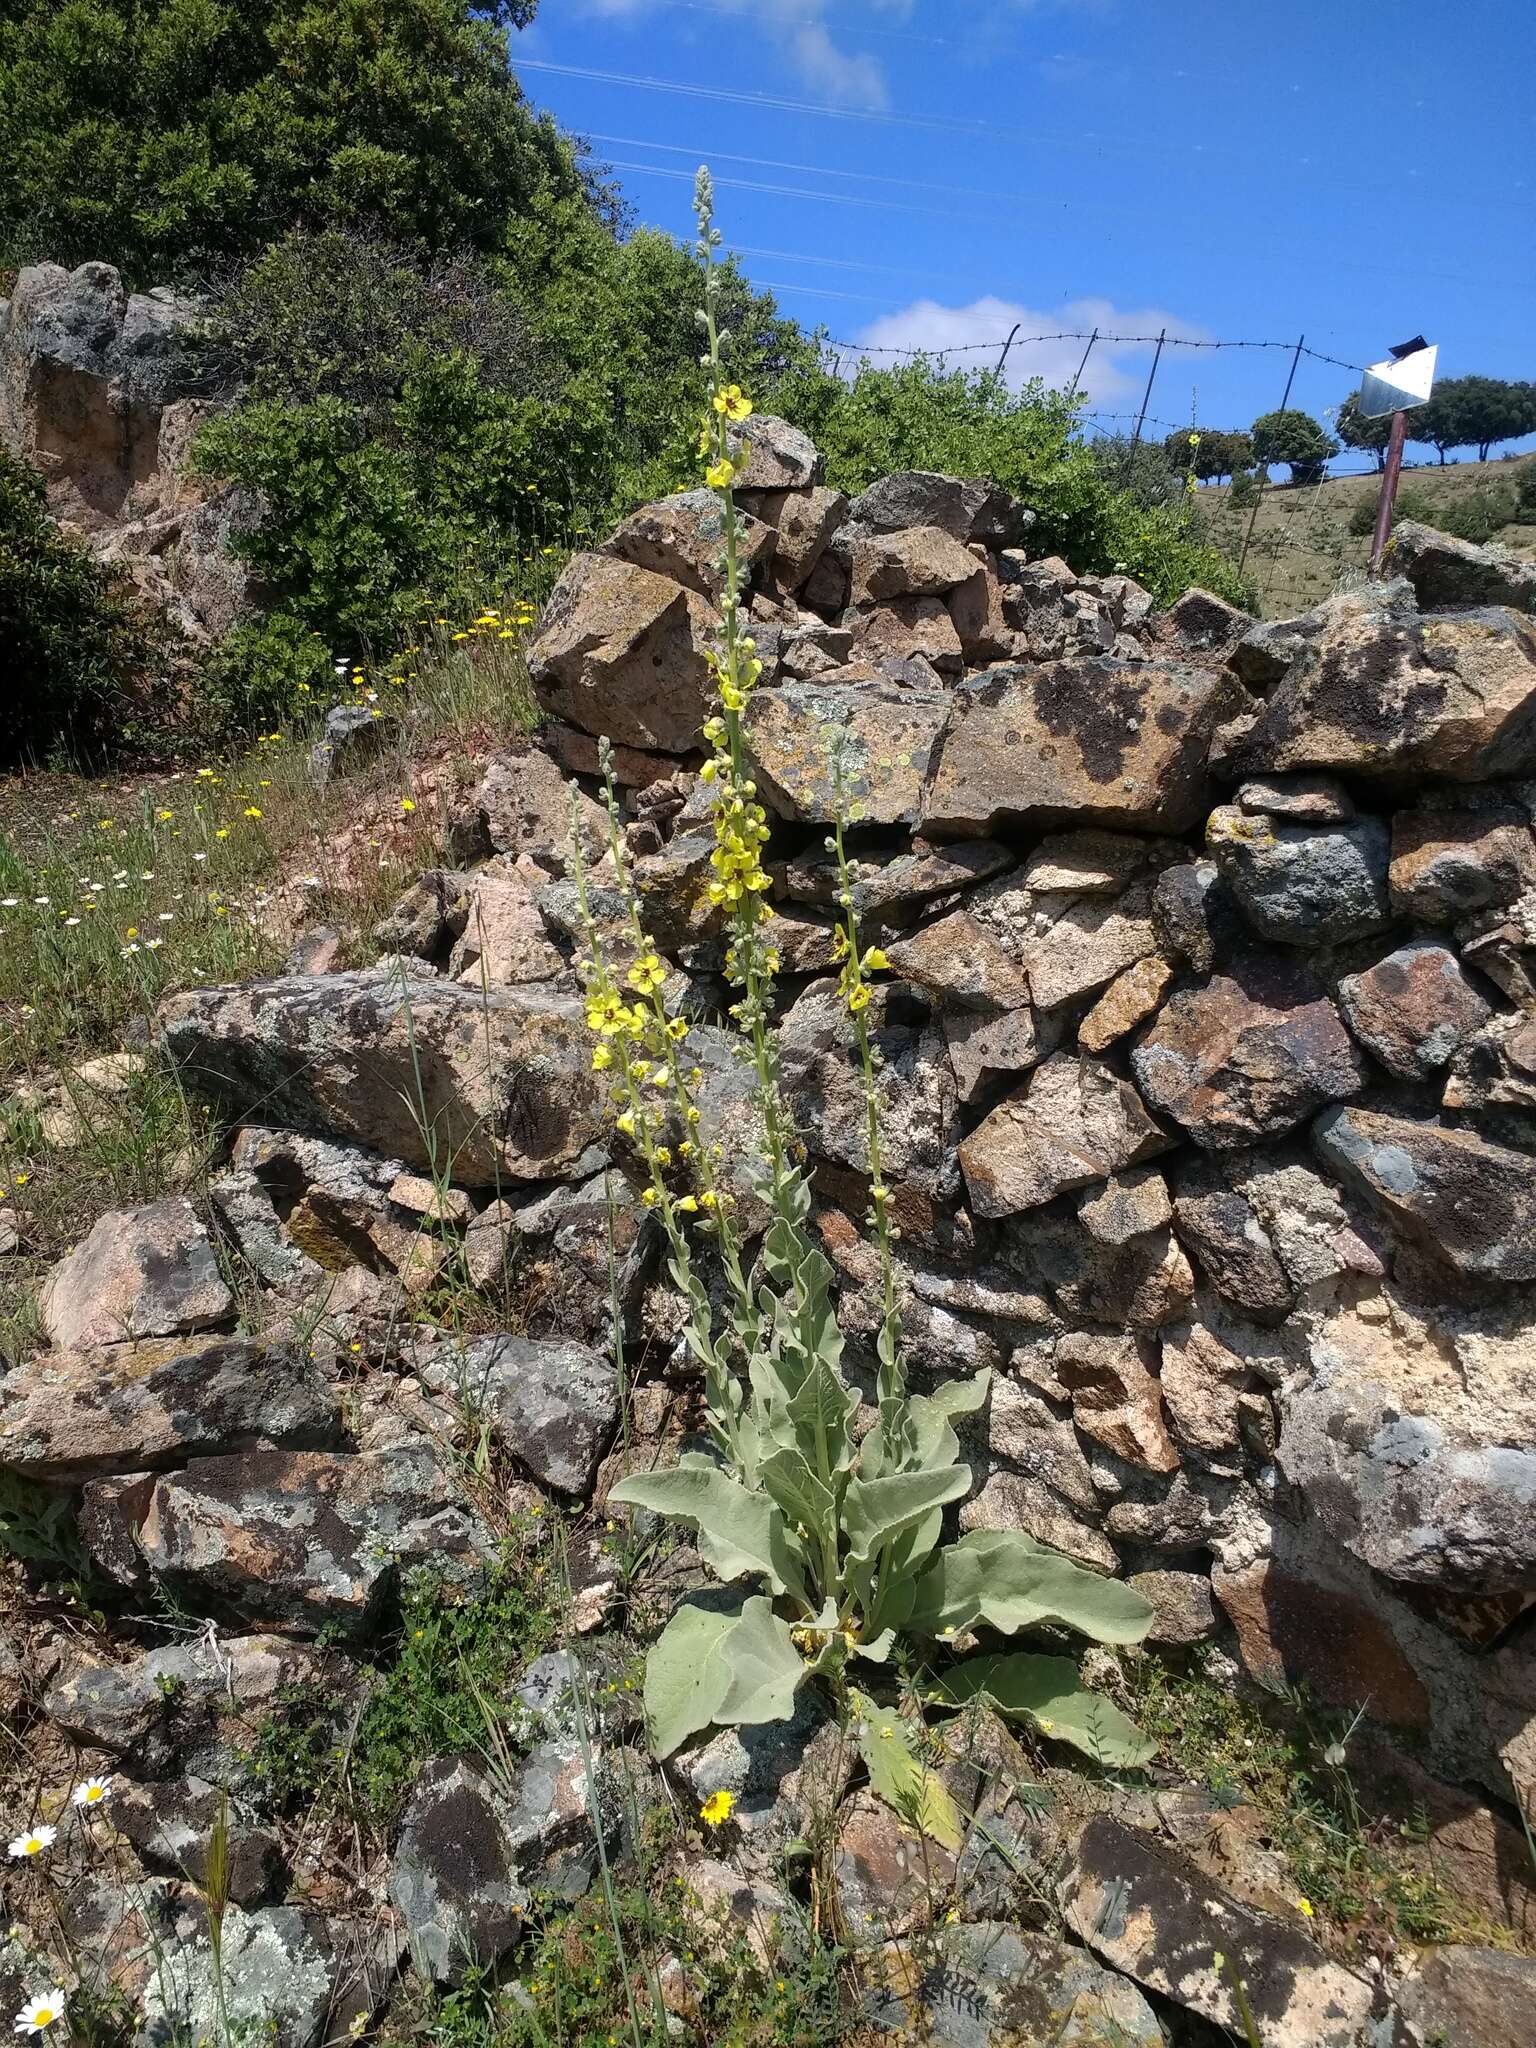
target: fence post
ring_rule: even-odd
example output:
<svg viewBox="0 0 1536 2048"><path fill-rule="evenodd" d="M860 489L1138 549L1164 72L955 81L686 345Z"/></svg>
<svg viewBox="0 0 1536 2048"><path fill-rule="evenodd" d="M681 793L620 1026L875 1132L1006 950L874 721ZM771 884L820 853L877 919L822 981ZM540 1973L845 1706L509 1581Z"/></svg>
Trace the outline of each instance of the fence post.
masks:
<svg viewBox="0 0 1536 2048"><path fill-rule="evenodd" d="M994 374L1000 378L1002 376L1011 347L1022 323L1016 321L1003 346Z"/></svg>
<svg viewBox="0 0 1536 2048"><path fill-rule="evenodd" d="M1267 465L1260 463L1259 468L1261 473L1258 487L1237 566L1240 576L1244 568L1267 482ZM1305 340L1304 332L1295 346L1279 409L1283 412L1287 407Z"/></svg>
<svg viewBox="0 0 1536 2048"><path fill-rule="evenodd" d="M1137 420L1126 459L1124 482L1128 486L1132 479L1135 454L1139 445L1156 374L1166 337L1166 328L1160 332Z"/></svg>
<svg viewBox="0 0 1536 2048"><path fill-rule="evenodd" d="M1075 396L1092 350L1099 336L1099 332L1096 326L1090 336L1068 391L1069 400Z"/></svg>

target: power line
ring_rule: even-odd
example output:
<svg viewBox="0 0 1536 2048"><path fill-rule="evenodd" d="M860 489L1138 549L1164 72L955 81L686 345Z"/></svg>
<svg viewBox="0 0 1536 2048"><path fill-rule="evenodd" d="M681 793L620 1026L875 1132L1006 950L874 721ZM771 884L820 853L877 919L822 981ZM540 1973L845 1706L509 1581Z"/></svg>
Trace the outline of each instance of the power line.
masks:
<svg viewBox="0 0 1536 2048"><path fill-rule="evenodd" d="M681 145L639 138L622 137L593 132L588 134L588 140L624 147L636 147L689 156L697 163L702 156L754 166L903 187L914 187L937 194L982 199L996 205L997 188L962 187L937 184L924 178L908 178L790 160L769 159L713 148L702 151L693 145Z"/></svg>
<svg viewBox="0 0 1536 2048"><path fill-rule="evenodd" d="M764 181L721 176L712 179L716 187L757 192L774 196L802 198L822 204L832 204L954 221L959 218L952 209L920 206L844 193L828 193ZM615 159L610 161L609 168L693 184L694 172Z"/></svg>

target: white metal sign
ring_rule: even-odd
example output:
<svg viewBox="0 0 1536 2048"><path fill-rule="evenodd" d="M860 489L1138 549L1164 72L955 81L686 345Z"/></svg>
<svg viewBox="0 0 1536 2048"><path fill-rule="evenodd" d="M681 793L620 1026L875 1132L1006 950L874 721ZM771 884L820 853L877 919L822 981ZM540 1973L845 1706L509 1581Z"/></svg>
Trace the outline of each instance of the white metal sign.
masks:
<svg viewBox="0 0 1536 2048"><path fill-rule="evenodd" d="M1367 418L1383 417L1426 403L1432 394L1438 345L1421 345L1404 354L1369 366L1363 378L1358 405L1360 414Z"/></svg>

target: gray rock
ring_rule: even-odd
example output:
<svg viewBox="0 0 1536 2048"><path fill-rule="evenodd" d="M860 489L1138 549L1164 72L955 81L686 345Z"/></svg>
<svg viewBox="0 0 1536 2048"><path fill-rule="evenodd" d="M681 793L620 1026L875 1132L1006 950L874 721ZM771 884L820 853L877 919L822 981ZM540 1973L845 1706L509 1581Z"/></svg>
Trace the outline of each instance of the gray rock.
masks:
<svg viewBox="0 0 1536 2048"><path fill-rule="evenodd" d="M173 1195L135 1210L112 1210L101 1216L83 1241L53 1268L44 1286L41 1303L43 1325L51 1342L66 1349L105 1346L131 1339L164 1337L213 1329L233 1318L234 1300L221 1275L209 1234L189 1199Z"/></svg>
<svg viewBox="0 0 1536 2048"><path fill-rule="evenodd" d="M468 1579L476 1576L495 1548L490 1532L463 1500L429 1446L353 1455L274 1451L196 1460L183 1472L157 1480L139 1539L149 1565L186 1598L313 1631L327 1626L351 1637L367 1633L401 1566L429 1564Z"/></svg>
<svg viewBox="0 0 1536 2048"><path fill-rule="evenodd" d="M1182 962L1201 975L1209 975L1219 955L1245 935L1244 920L1235 896L1214 862L1204 860L1167 867L1155 882L1149 911L1159 946L1173 960Z"/></svg>
<svg viewBox="0 0 1536 2048"><path fill-rule="evenodd" d="M596 863L607 849L609 830L606 812L591 798L573 790L557 763L532 740L506 746L488 761L470 802L489 849L514 861L525 854L552 876L565 873L574 818L583 856ZM484 877L476 874L465 879L471 891Z"/></svg>
<svg viewBox="0 0 1536 2048"><path fill-rule="evenodd" d="M855 681L792 681L753 693L744 722L749 762L766 809L790 822L829 825L839 810L830 757L834 740L842 752L845 809L854 822L892 825L916 822L924 779L933 764L938 737L950 710L950 694L941 687L901 688L867 673Z"/></svg>
<svg viewBox="0 0 1536 2048"><path fill-rule="evenodd" d="M1236 794L1236 804L1245 813L1281 817L1312 823L1334 824L1347 822L1355 816L1355 804L1342 783L1327 775L1297 775L1280 777L1256 777L1242 784Z"/></svg>
<svg viewBox="0 0 1536 2048"><path fill-rule="evenodd" d="M776 415L756 413L741 428L730 430L730 446L737 461L744 446L748 451L745 469L737 476L736 489L751 509L755 493L807 490L821 482L823 460L807 434Z"/></svg>
<svg viewBox="0 0 1536 2048"><path fill-rule="evenodd" d="M1387 886L1390 844L1388 828L1380 819L1366 818L1330 827L1280 820L1227 805L1211 813L1206 830L1206 847L1220 865L1254 930L1269 941L1310 947L1340 943L1380 929L1391 918Z"/></svg>
<svg viewBox="0 0 1536 2048"><path fill-rule="evenodd" d="M1429 1080L1452 1059L1461 1044L1488 1023L1492 1009L1466 981L1455 955L1438 944L1418 942L1403 946L1364 971L1342 978L1338 990L1340 1004L1353 1035L1393 1073L1404 1080Z"/></svg>
<svg viewBox="0 0 1536 2048"><path fill-rule="evenodd" d="M492 1335L445 1345L421 1371L422 1382L436 1392L454 1395L472 1411L492 1421L503 1444L534 1477L554 1491L579 1498L589 1494L599 1465L618 1423L619 1397L617 1373L603 1356L583 1343Z"/></svg>
<svg viewBox="0 0 1536 2048"><path fill-rule="evenodd" d="M376 758L388 745L399 739L400 720L367 704L337 704L326 713L321 738L310 752L311 773L322 783L334 774L350 772Z"/></svg>
<svg viewBox="0 0 1536 2048"><path fill-rule="evenodd" d="M538 636L529 651L529 672L541 705L588 734L608 736L616 745L685 753L697 747L699 729L709 714L712 686L706 655L719 623L707 599L667 578L607 555L577 554L568 562L543 612Z"/></svg>
<svg viewBox="0 0 1536 2048"><path fill-rule="evenodd" d="M622 522L602 545L601 552L671 580L715 602L723 586L722 566L725 553L722 501L716 492L702 487L679 493L639 509ZM737 548L742 590L750 588L773 555L776 539L774 528L742 509L737 518Z"/></svg>
<svg viewBox="0 0 1536 2048"><path fill-rule="evenodd" d="M1330 1109L1314 1126L1313 1140L1323 1163L1382 1216L1401 1243L1418 1251L1435 1266L1468 1279L1523 1281L1536 1279L1536 1163L1529 1154L1494 1144L1473 1132L1354 1109Z"/></svg>
<svg viewBox="0 0 1536 2048"><path fill-rule="evenodd" d="M1116 1819L1100 1815L1087 1823L1077 1841L1073 1866L1059 1888L1061 1907L1069 1928L1105 1961L1161 1997L1239 2035L1243 2026L1231 1984L1232 1973L1241 1979L1265 2048L1371 2048L1385 2037L1375 2022L1387 2009L1386 1995L1368 1979L1334 1962L1295 1924L1260 1915L1217 1887L1189 1858L1154 1844Z"/></svg>
<svg viewBox="0 0 1536 2048"><path fill-rule="evenodd" d="M1475 545L1409 519L1395 523L1388 549L1392 574L1408 578L1424 611L1456 610L1488 606L1505 606L1536 613L1536 564L1503 547Z"/></svg>
<svg viewBox="0 0 1536 2048"><path fill-rule="evenodd" d="M846 518L848 501L843 494L821 485L802 489L764 494L755 500L756 513L776 530L772 569L775 586L782 591L796 591L805 586L821 562L831 538Z"/></svg>
<svg viewBox="0 0 1536 2048"><path fill-rule="evenodd" d="M341 1428L339 1402L301 1346L233 1338L212 1342L144 1342L107 1347L104 1351L36 1353L0 1379L0 1466L34 1480L72 1484L92 1476L159 1469L197 1457L266 1444L300 1450L319 1449L336 1441Z"/></svg>
<svg viewBox="0 0 1536 2048"><path fill-rule="evenodd" d="M1255 623L1254 616L1209 591L1195 585L1184 592L1157 621L1160 634L1171 632L1185 647L1200 653L1226 653L1251 630Z"/></svg>
<svg viewBox="0 0 1536 2048"><path fill-rule="evenodd" d="M963 479L930 472L900 472L878 481L850 504L847 531L889 534L914 526L936 527L962 543L979 541L996 550L1015 546L1031 516L1001 488L983 479Z"/></svg>
<svg viewBox="0 0 1536 2048"><path fill-rule="evenodd" d="M1397 813L1392 822L1391 897L1396 912L1439 926L1511 904L1536 883L1536 842L1527 812L1507 803L1482 804L1474 809L1431 807Z"/></svg>
<svg viewBox="0 0 1536 2048"><path fill-rule="evenodd" d="M958 692L924 796L923 829L945 836L983 836L1005 825L1020 829L1068 823L1182 832L1203 813L1208 792L1207 761L1213 729L1232 709L1236 686L1223 673L1172 662L1125 663L1102 657L1034 666L1002 665Z"/></svg>
<svg viewBox="0 0 1536 2048"><path fill-rule="evenodd" d="M938 1960L921 1970L908 1949L892 1943L868 2014L872 2022L887 2032L935 2043L935 2048L1003 2048L1006 2043L1048 2041L1056 2048L1098 2048L1111 2041L1119 2048L1162 2048L1165 2036L1149 2004L1126 1978L1095 1964L1081 1949L1008 1923L994 1921L944 1926L933 1935Z"/></svg>
<svg viewBox="0 0 1536 2048"><path fill-rule="evenodd" d="M1398 2004L1426 2043L1465 2041L1479 2048L1523 2048L1528 2040L1533 2003L1536 1998L1536 1960L1504 1950L1451 1944L1431 1949L1421 1957L1397 1989ZM1532 577L1531 603L1536 607L1536 576Z"/></svg>
<svg viewBox="0 0 1536 2048"><path fill-rule="evenodd" d="M932 902L964 892L1014 866L1014 856L997 841L979 840L944 848L857 859L852 905L861 924L873 930L908 925ZM784 886L790 899L811 904L835 904L839 884L836 863L825 851L800 855L784 871Z"/></svg>
<svg viewBox="0 0 1536 2048"><path fill-rule="evenodd" d="M1030 993L1028 979L1017 962L969 912L959 909L886 948L893 973L964 1009L992 1014L1028 1007Z"/></svg>
<svg viewBox="0 0 1536 2048"><path fill-rule="evenodd" d="M175 1942L150 1973L142 1996L148 2039L223 2039L236 2030L249 2031L279 2048L313 2048L322 2039L331 2001L336 1962L320 1918L289 1907L270 1907L253 1913L233 1904L225 1911L217 1957L207 1934Z"/></svg>
<svg viewBox="0 0 1536 2048"><path fill-rule="evenodd" d="M974 1211L981 1216L1001 1216L1040 1206L1058 1195L1100 1181L1169 1148L1172 1142L1149 1114L1134 1087L1101 1063L1059 1052L1037 1068L1024 1088L1001 1103L961 1145L959 1157Z"/></svg>
<svg viewBox="0 0 1536 2048"><path fill-rule="evenodd" d="M1127 1583L1151 1605L1155 1616L1147 1640L1152 1644L1170 1648L1188 1648L1213 1636L1219 1626L1208 1578L1198 1573L1161 1569L1132 1574Z"/></svg>
<svg viewBox="0 0 1536 2048"><path fill-rule="evenodd" d="M507 1179L557 1179L574 1166L600 1130L599 1093L580 1001L542 986L481 991L442 983L408 983L391 973L352 973L199 989L171 997L160 1008L157 1031L192 1093L215 1104L232 1122L254 1116L355 1140L422 1172L451 1157L455 1182L472 1187L492 1187Z"/></svg>
<svg viewBox="0 0 1536 2048"><path fill-rule="evenodd" d="M1354 1096L1364 1084L1365 1066L1332 1003L1307 970L1280 957L1255 955L1239 960L1205 986L1174 994L1130 1059L1138 1082L1151 1107L1175 1119L1205 1149L1225 1150L1286 1133L1325 1104Z"/></svg>
<svg viewBox="0 0 1536 2048"><path fill-rule="evenodd" d="M1325 769L1374 783L1402 784L1422 775L1462 784L1536 772L1536 625L1512 610L1493 608L1421 617L1338 604L1322 608L1317 630L1274 688L1251 729L1235 746L1230 765L1241 775Z"/></svg>
<svg viewBox="0 0 1536 2048"><path fill-rule="evenodd" d="M419 1972L440 1984L458 1983L472 1965L494 1967L522 1938L528 1894L517 1877L500 1799L489 1782L465 1758L434 1759L421 1771L401 1823L389 1879L390 1899L404 1923L405 1939Z"/></svg>
<svg viewBox="0 0 1536 2048"><path fill-rule="evenodd" d="M224 1816L227 1848L223 1881L234 1904L249 1908L271 1897L282 1881L284 1858L278 1832L256 1819L239 1798L231 1798L218 1787L196 1776L141 1784L121 1777L113 1784L110 1814L112 1825L131 1842L148 1869L170 1877L182 1877L201 1887L208 1884L210 1848L221 1812Z"/></svg>
<svg viewBox="0 0 1536 2048"><path fill-rule="evenodd" d="M1295 1304L1296 1292L1270 1239L1246 1197L1231 1186L1214 1162L1196 1159L1180 1170L1176 1206L1178 1233L1220 1295L1262 1323L1282 1321Z"/></svg>

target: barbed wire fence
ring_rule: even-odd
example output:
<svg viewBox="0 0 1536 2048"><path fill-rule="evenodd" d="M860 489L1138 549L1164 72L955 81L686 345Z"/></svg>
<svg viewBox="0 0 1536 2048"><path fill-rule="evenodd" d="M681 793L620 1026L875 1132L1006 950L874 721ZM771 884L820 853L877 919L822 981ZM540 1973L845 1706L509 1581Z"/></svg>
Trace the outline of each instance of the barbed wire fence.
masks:
<svg viewBox="0 0 1536 2048"><path fill-rule="evenodd" d="M1323 477L1314 483L1275 484L1260 464L1254 494L1237 503L1231 487L1208 486L1195 494L1211 538L1228 553L1260 592L1267 612L1302 610L1332 590L1347 571L1365 566L1368 542L1349 530L1354 495L1336 504L1327 503L1328 486L1344 479ZM1001 378L1013 356L1037 345L1084 344L1066 395L1075 398L1097 348L1152 347L1154 352L1139 406L1135 411L1079 409L1078 420L1101 430L1108 423L1126 443L1122 472L1125 483L1134 475L1137 453L1149 428L1167 435L1199 429L1197 413L1176 421L1150 411L1160 371L1172 352L1267 351L1283 354L1287 366L1275 410L1289 407L1301 364L1320 364L1361 379L1363 366L1308 345L1304 333L1293 340L1254 338L1197 338L1168 333L1124 333L1098 328L1023 334L1018 322L1009 334L989 340L925 346L826 340L835 372L863 360L981 358L981 366Z"/></svg>

